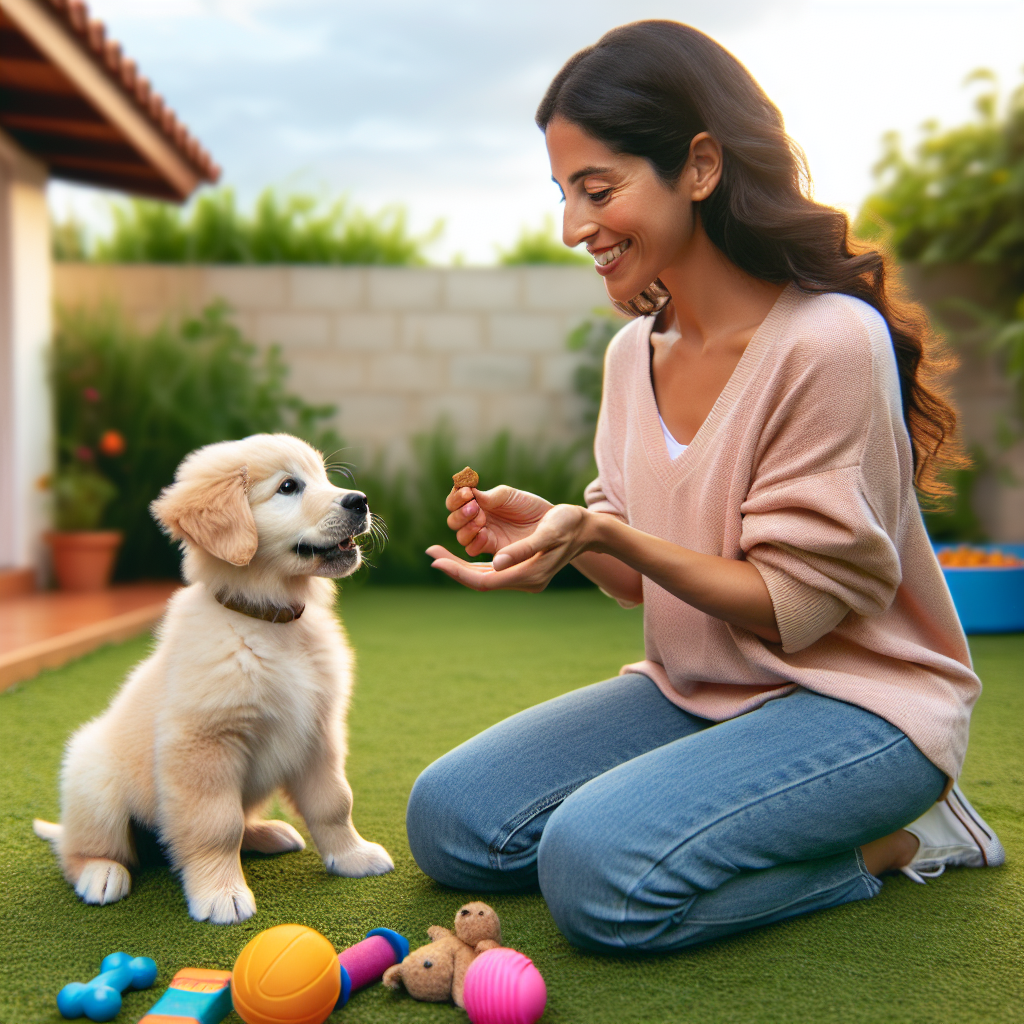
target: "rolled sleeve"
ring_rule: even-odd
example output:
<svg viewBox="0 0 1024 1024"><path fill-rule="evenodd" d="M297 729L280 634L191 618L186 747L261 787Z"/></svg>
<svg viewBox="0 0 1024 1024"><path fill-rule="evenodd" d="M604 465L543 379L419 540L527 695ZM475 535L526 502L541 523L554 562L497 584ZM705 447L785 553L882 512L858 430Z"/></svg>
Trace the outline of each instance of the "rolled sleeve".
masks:
<svg viewBox="0 0 1024 1024"><path fill-rule="evenodd" d="M800 651L835 628L851 610L864 617L882 613L891 605L902 578L899 555L892 537L879 521L859 485L860 469L856 466L797 479L756 494L744 503L741 546L748 560L758 569L771 595L784 652Z"/></svg>

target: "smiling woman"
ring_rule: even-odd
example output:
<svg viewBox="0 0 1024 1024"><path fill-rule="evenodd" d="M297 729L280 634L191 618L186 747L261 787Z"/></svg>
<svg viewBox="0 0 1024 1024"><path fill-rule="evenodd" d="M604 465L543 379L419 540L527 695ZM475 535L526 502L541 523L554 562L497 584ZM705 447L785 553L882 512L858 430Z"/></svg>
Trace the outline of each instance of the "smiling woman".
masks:
<svg viewBox="0 0 1024 1024"><path fill-rule="evenodd" d="M804 162L784 131L781 115L738 61L706 35L676 22L641 22L614 30L570 59L552 83L538 111L555 179L565 196L564 242L587 245L612 301L637 315L609 345L595 449L599 476L586 490L587 507L556 505L508 486L455 488L447 499L450 526L470 556L493 553L492 563L468 562L438 546L428 549L436 567L471 588L540 590L569 561L624 606L644 605L646 657L614 678L536 707L495 726L428 767L414 786L408 810L409 841L419 866L443 884L496 892L539 886L560 929L578 945L603 950L671 951L754 926L876 895L883 872L899 870L919 882L951 865L1001 864L1001 844L953 783L963 765L970 712L980 688L961 629L923 526L914 486L935 492L935 468L956 461L955 413L934 381L941 366L924 315L891 295L886 258L851 245L846 217L807 196ZM474 778L471 796L457 782Z"/></svg>

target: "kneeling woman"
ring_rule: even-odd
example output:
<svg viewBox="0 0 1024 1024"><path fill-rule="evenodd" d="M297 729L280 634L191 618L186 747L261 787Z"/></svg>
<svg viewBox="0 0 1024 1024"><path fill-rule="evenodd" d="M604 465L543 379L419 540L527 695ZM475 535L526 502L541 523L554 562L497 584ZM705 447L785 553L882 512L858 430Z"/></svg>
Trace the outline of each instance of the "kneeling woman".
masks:
<svg viewBox="0 0 1024 1024"><path fill-rule="evenodd" d="M956 416L936 384L937 363L925 317L887 291L887 263L879 253L853 249L845 216L806 197L802 159L784 131L781 115L738 62L708 37L679 23L646 21L617 29L571 59L553 81L538 111L555 179L565 194L564 242L587 243L613 302L636 316L610 343L596 443L599 476L586 491L587 507L557 506L509 487L452 492L449 522L469 554L494 553L492 568L431 548L435 566L471 588L540 590L569 561L623 605L644 604L646 659L612 679L534 707L482 733L431 765L416 782L407 812L410 846L422 870L445 885L482 891L540 889L564 935L581 946L609 950L668 950L879 893L883 872L901 869L917 881L950 865L995 865L1004 859L998 840L954 785L967 745L970 710L980 690L964 637L923 525L914 488L935 491L937 469L957 462L950 445Z"/></svg>

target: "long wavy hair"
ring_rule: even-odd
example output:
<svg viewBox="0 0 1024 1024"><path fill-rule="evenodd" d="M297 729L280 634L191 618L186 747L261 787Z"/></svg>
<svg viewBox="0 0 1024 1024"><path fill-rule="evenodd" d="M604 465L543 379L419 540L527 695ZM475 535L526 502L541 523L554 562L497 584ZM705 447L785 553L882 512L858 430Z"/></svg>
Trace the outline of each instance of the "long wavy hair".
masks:
<svg viewBox="0 0 1024 1024"><path fill-rule="evenodd" d="M942 379L957 365L933 332L923 309L903 295L895 268L888 255L852 240L846 214L813 201L805 155L785 131L782 115L738 59L705 34L675 21L636 21L608 32L595 44L574 54L554 78L537 110L536 121L543 131L556 115L578 126L616 152L645 157L665 183L676 183L688 159L692 138L706 130L723 148L723 172L717 188L696 206L704 231L729 260L750 275L774 283L794 282L808 292L842 292L867 302L881 314L889 328L899 372L903 413L913 447L915 484L922 495L935 503L952 492L941 471L967 465L956 431L957 415ZM630 316L657 312L670 298L661 281L654 282L630 302L617 305Z"/></svg>

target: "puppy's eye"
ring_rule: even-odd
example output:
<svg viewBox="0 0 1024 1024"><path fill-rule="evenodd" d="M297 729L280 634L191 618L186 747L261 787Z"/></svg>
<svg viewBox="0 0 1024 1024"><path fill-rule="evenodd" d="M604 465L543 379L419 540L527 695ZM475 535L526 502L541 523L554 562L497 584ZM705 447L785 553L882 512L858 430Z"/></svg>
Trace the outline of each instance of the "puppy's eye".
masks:
<svg viewBox="0 0 1024 1024"><path fill-rule="evenodd" d="M292 478L288 478L282 482L278 489L277 493L288 495L294 494L299 492L301 488L299 482Z"/></svg>

